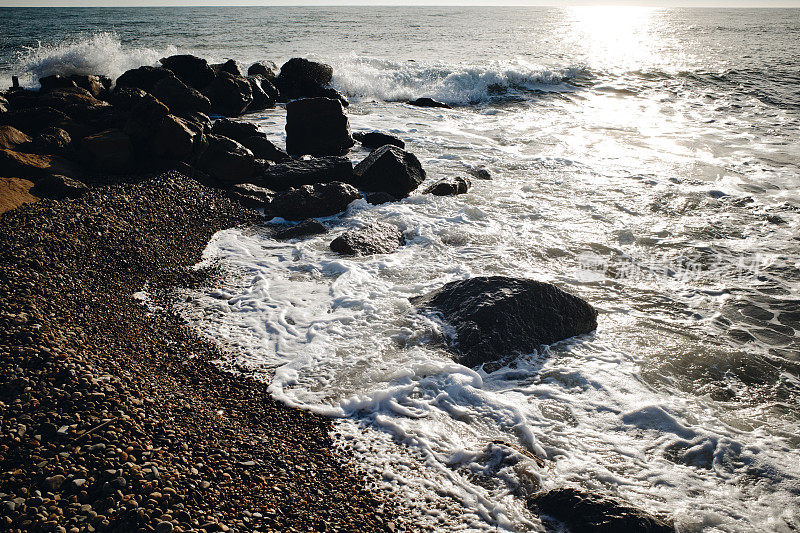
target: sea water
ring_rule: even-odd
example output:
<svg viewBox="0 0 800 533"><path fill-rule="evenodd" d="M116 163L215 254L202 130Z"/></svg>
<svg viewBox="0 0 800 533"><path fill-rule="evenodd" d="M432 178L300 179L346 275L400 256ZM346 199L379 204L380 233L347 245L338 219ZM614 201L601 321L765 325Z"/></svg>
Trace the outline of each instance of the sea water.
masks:
<svg viewBox="0 0 800 533"><path fill-rule="evenodd" d="M525 508L526 494L561 486L577 486L624 499L648 511L673 516L680 531L796 531L800 526L800 337L800 69L800 10L592 8L352 8L304 8L0 10L0 82L8 84L13 73L31 87L44 74L78 72L110 75L176 53L193 53L215 61L234 57L240 64L302 56L329 62L335 69L333 85L353 102L347 111L353 131L383 131L401 137L427 170L430 180L488 170L491 181L474 179L470 193L452 198L415 194L399 202L375 206L356 200L343 215L326 219L331 234L279 243L264 226L223 230L210 241L200 266L215 263L226 273L219 287L182 293L178 309L201 333L224 347L223 367L269 380L272 395L290 405L335 417L335 439L411 508L417 522L441 530L542 530L542 520ZM490 273L548 281L591 302L600 312L597 332L479 369L455 364L438 341L449 329L434 317L417 314L407 300L454 280ZM380 219L402 229L408 243L393 254L351 258L331 253L327 244L342 231ZM285 111L281 107L245 116L280 146L285 140ZM454 105L451 110L415 108L402 102L425 95ZM368 153L357 146L349 154L355 163Z"/></svg>

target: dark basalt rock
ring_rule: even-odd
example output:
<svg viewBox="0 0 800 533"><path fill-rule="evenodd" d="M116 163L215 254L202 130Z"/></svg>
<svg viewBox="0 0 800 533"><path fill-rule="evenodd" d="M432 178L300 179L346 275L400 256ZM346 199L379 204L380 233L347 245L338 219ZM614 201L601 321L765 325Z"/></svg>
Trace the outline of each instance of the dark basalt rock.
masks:
<svg viewBox="0 0 800 533"><path fill-rule="evenodd" d="M207 173L213 178L227 184L247 182L252 176L255 170L255 158L249 150L235 141L226 137L211 134L207 136L208 142L208 147L200 158L198 164L199 168Z"/></svg>
<svg viewBox="0 0 800 533"><path fill-rule="evenodd" d="M330 216L344 211L350 203L362 197L354 186L339 182L330 183L319 183L312 185L306 185L281 193L274 197L269 209L270 213L288 220L302 220L308 218L312 218Z"/></svg>
<svg viewBox="0 0 800 533"><path fill-rule="evenodd" d="M364 147L372 150L385 145L393 145L403 149L406 147L404 141L395 136L374 131L369 133L361 132L356 132L352 134L353 138L361 143Z"/></svg>
<svg viewBox="0 0 800 533"><path fill-rule="evenodd" d="M80 136L81 133L87 133L86 127L82 127L64 113L55 109L47 107L39 107L37 108L27 108L10 111L0 114L0 125L6 125L11 126L29 135L34 136L46 128L55 127L68 131L71 135Z"/></svg>
<svg viewBox="0 0 800 533"><path fill-rule="evenodd" d="M364 190L386 192L397 198L404 198L424 181L426 175L418 159L411 153L392 145L385 145L372 152L354 168L354 174L355 184Z"/></svg>
<svg viewBox="0 0 800 533"><path fill-rule="evenodd" d="M163 79L169 77L174 77L175 75L172 71L161 67L144 66L124 72L116 81L116 91L124 87L133 87L141 89L151 94L156 84Z"/></svg>
<svg viewBox="0 0 800 533"><path fill-rule="evenodd" d="M244 77L236 61L232 59L230 59L225 62L211 65L212 70L218 75L221 72L226 72L235 76L240 77Z"/></svg>
<svg viewBox="0 0 800 533"><path fill-rule="evenodd" d="M173 113L194 112L198 112L206 114L211 111L211 101L197 90L189 86L179 79L175 77L167 77L156 83L151 94L170 108Z"/></svg>
<svg viewBox="0 0 800 533"><path fill-rule="evenodd" d="M274 80L277 76L278 68L274 62L270 61L260 61L253 64L248 68L247 73L248 76L260 76L267 80Z"/></svg>
<svg viewBox="0 0 800 533"><path fill-rule="evenodd" d="M289 161L269 166L260 178L261 184L271 189L278 190L283 190L293 187L318 183L327 183L335 181L351 183L353 178L353 165L347 157L331 156L330 157L316 158Z"/></svg>
<svg viewBox="0 0 800 533"><path fill-rule="evenodd" d="M39 81L41 89L41 92L46 92L53 89L68 88L75 88L79 86L72 80L65 76L56 74L40 78Z"/></svg>
<svg viewBox="0 0 800 533"><path fill-rule="evenodd" d="M232 186L228 191L229 196L246 207L257 209L265 209L271 202L276 193L274 191L248 183L242 183Z"/></svg>
<svg viewBox="0 0 800 533"><path fill-rule="evenodd" d="M0 125L0 149L14 150L18 150L20 147L32 142L31 137L18 129L11 126L4 125Z"/></svg>
<svg viewBox="0 0 800 533"><path fill-rule="evenodd" d="M253 100L252 89L249 81L245 78L234 75L226 71L220 71L213 82L205 89L205 93L211 101L212 107L212 111L218 114L226 116L238 116L245 112Z"/></svg>
<svg viewBox="0 0 800 533"><path fill-rule="evenodd" d="M406 243L403 234L393 225L381 222L377 222L358 229L348 231L338 237L330 243L331 250L344 255L354 255L358 256L390 253Z"/></svg>
<svg viewBox="0 0 800 533"><path fill-rule="evenodd" d="M440 108L444 108L449 109L452 107L445 103L437 101L433 99L427 97L423 97L412 101L407 102L411 105L419 107Z"/></svg>
<svg viewBox="0 0 800 533"><path fill-rule="evenodd" d="M516 352L529 353L543 345L548 345L574 336L591 332L597 328L597 311L584 300L565 292L550 284L527 279L519 279L500 276L472 278L449 283L431 293L410 299L412 303L419 311L440 313L444 321L456 330L456 338L448 340L451 350L455 353L457 361L466 366L475 366Z"/></svg>
<svg viewBox="0 0 800 533"><path fill-rule="evenodd" d="M120 111L130 111L140 102L145 99L148 95L146 91L133 87L123 87L118 89L110 96L110 101L114 107Z"/></svg>
<svg viewBox="0 0 800 533"><path fill-rule="evenodd" d="M309 155L320 156L345 154L354 144L349 128L349 122L339 101L322 97L320 98L306 98L289 102L286 107L287 112L286 125L287 141L286 139L287 153L293 155Z"/></svg>
<svg viewBox="0 0 800 533"><path fill-rule="evenodd" d="M133 153L133 146L128 135L119 130L114 129L101 132L85 138L81 141L81 153L84 160L99 170L116 173L126 170L132 161Z"/></svg>
<svg viewBox="0 0 800 533"><path fill-rule="evenodd" d="M201 126L173 115L168 115L163 118L158 126L154 131L150 145L150 153L156 156L174 160L193 161L206 150L208 142Z"/></svg>
<svg viewBox="0 0 800 533"><path fill-rule="evenodd" d="M89 75L72 75L68 78L75 83L77 87L81 88L89 92L94 98L107 98L112 83L111 79L105 76Z"/></svg>
<svg viewBox="0 0 800 533"><path fill-rule="evenodd" d="M292 58L281 67L280 73L273 82L280 92L283 101L299 98L321 96L319 93L321 88L330 83L334 69L328 65L299 58Z"/></svg>
<svg viewBox="0 0 800 533"><path fill-rule="evenodd" d="M471 186L471 182L466 178L458 176L459 177L444 178L437 181L424 191L425 194L431 194L439 196L447 196L463 194L467 192Z"/></svg>
<svg viewBox="0 0 800 533"><path fill-rule="evenodd" d="M53 127L43 129L33 140L32 147L37 153L48 153L64 155L68 152L72 140L68 132L62 129Z"/></svg>
<svg viewBox="0 0 800 533"><path fill-rule="evenodd" d="M248 76L247 79L250 84L253 97L253 101L248 109L252 111L262 110L267 108L271 108L275 106L278 91L272 86L270 82L258 76Z"/></svg>
<svg viewBox="0 0 800 533"><path fill-rule="evenodd" d="M37 196L54 199L77 198L86 193L90 189L87 185L80 181L66 176L53 174L42 177L37 181L32 191Z"/></svg>
<svg viewBox="0 0 800 533"><path fill-rule="evenodd" d="M617 499L593 494L580 489L568 488L559 488L530 497L528 505L536 511L550 516L566 524L572 533L674 533L675 527L670 521L654 516Z"/></svg>
<svg viewBox="0 0 800 533"><path fill-rule="evenodd" d="M391 195L387 193L383 192L370 192L372 193L367 193L364 197L367 202L372 205L380 205L385 203L389 203L397 201L397 199Z"/></svg>
<svg viewBox="0 0 800 533"><path fill-rule="evenodd" d="M482 166L472 168L468 169L469 174L477 179L484 180L491 180L492 178L491 174L486 168Z"/></svg>
<svg viewBox="0 0 800 533"><path fill-rule="evenodd" d="M285 228L278 231L272 237L277 240L286 240L306 237L309 236L327 233L328 229L325 225L313 219L309 219L303 221L296 225Z"/></svg>
<svg viewBox="0 0 800 533"><path fill-rule="evenodd" d="M185 54L183 55L174 55L160 60L163 67L173 72L181 81L194 88L200 90L211 84L215 78L215 74L212 68L208 64L206 60L192 55Z"/></svg>
<svg viewBox="0 0 800 533"><path fill-rule="evenodd" d="M266 137L266 135L260 132L256 124L248 122L244 122L228 119L217 119L212 126L212 133L216 135L221 135L237 141L241 143L243 140L253 136L261 136Z"/></svg>
<svg viewBox="0 0 800 533"><path fill-rule="evenodd" d="M243 139L240 143L252 151L255 157L261 159L272 162L284 162L291 159L288 154L276 146L264 136L257 135Z"/></svg>

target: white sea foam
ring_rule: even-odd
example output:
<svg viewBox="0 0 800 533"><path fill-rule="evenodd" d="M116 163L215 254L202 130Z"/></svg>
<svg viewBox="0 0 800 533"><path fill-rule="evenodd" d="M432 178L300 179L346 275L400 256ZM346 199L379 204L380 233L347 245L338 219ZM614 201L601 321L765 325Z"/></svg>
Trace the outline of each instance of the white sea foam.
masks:
<svg viewBox="0 0 800 533"><path fill-rule="evenodd" d="M75 39L52 45L42 44L21 51L16 62L12 67L12 73L19 76L21 85L31 88L38 88L38 78L56 74L68 75L75 74L91 74L108 76L113 80L127 70L144 65L156 65L160 58L176 53L175 47L169 46L162 49L139 47L126 47L115 33L107 32L100 32L87 37ZM11 80L3 80L4 83Z"/></svg>

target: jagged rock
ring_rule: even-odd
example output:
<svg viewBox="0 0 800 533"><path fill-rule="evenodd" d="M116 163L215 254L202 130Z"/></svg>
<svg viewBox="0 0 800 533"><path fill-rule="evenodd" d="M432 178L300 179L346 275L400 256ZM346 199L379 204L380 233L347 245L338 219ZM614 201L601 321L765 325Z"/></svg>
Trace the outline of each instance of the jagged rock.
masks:
<svg viewBox="0 0 800 533"><path fill-rule="evenodd" d="M150 152L157 156L178 160L188 160L201 154L207 148L207 141L202 132L202 128L188 121L173 115L165 115L155 131L154 130Z"/></svg>
<svg viewBox="0 0 800 533"><path fill-rule="evenodd" d="M372 150L385 145L393 145L403 149L406 147L404 141L395 136L374 131L369 133L361 132L356 132L352 134L353 138L361 143L366 148Z"/></svg>
<svg viewBox="0 0 800 533"><path fill-rule="evenodd" d="M269 81L274 80L277 76L278 69L274 62L270 61L259 61L249 67L247 73L248 76L260 76Z"/></svg>
<svg viewBox="0 0 800 533"><path fill-rule="evenodd" d="M129 70L122 74L116 81L116 89L117 91L123 87L133 87L141 89L151 94L154 88L157 83L165 78L175 76L172 71L162 67L142 66L137 68Z"/></svg>
<svg viewBox="0 0 800 533"><path fill-rule="evenodd" d="M102 113L110 108L110 104L106 102L93 97L89 92L84 89L78 88L72 89L54 89L41 96L36 103L36 107L48 107L62 112L75 121L87 124L91 123L99 117Z"/></svg>
<svg viewBox="0 0 800 533"><path fill-rule="evenodd" d="M208 147L199 160L199 168L205 171L212 177L224 183L238 183L247 182L252 176L255 170L255 158L249 150L234 140L221 136L212 134L207 136L208 140Z"/></svg>
<svg viewBox="0 0 800 533"><path fill-rule="evenodd" d="M243 140L253 136L261 136L266 137L266 135L260 132L256 124L228 119L217 119L212 126L212 134L224 136L242 143Z"/></svg>
<svg viewBox="0 0 800 533"><path fill-rule="evenodd" d="M226 71L220 71L213 82L206 88L205 92L211 101L212 107L212 111L218 114L226 116L239 116L246 110L253 100L252 89L249 81L245 78L234 75Z"/></svg>
<svg viewBox="0 0 800 533"><path fill-rule="evenodd" d="M232 75L239 77L244 77L236 61L232 59L230 59L223 63L212 64L211 67L217 76L220 72L226 72Z"/></svg>
<svg viewBox="0 0 800 533"><path fill-rule="evenodd" d="M287 153L277 147L270 141L264 137L260 136L253 136L245 138L241 142L243 145L252 151L255 157L261 159L272 162L283 162L291 159Z"/></svg>
<svg viewBox="0 0 800 533"><path fill-rule="evenodd" d="M185 112L180 114L180 118L181 118L198 126L198 127L204 134L208 134L212 133L212 124L209 116L203 113L199 112Z"/></svg>
<svg viewBox="0 0 800 533"><path fill-rule="evenodd" d="M388 193L384 192L372 192L365 194L364 198L369 204L374 205L380 205L385 203L389 203L397 201L395 197Z"/></svg>
<svg viewBox="0 0 800 533"><path fill-rule="evenodd" d="M209 113L211 110L211 101L203 95L197 90L187 85L182 81L176 77L166 77L156 83L152 92L153 96L169 107L170 111L174 113L192 112Z"/></svg>
<svg viewBox="0 0 800 533"><path fill-rule="evenodd" d="M54 89L69 88L77 88L78 86L74 81L65 76L56 74L54 75L46 76L39 79L40 86L43 93Z"/></svg>
<svg viewBox="0 0 800 533"><path fill-rule="evenodd" d="M273 236L274 239L279 240L286 240L299 238L326 233L328 229L325 225L313 219L309 219L303 221L298 224L283 229L276 232Z"/></svg>
<svg viewBox="0 0 800 533"><path fill-rule="evenodd" d="M471 186L471 182L466 178L458 176L456 177L446 178L440 179L427 188L424 192L426 194L431 194L439 196L446 196L463 194L467 192Z"/></svg>
<svg viewBox="0 0 800 533"><path fill-rule="evenodd" d="M326 183L336 181L351 183L353 178L353 167L351 162L347 157L331 156L327 157L288 161L270 166L261 177L262 184L270 189L279 190L284 190L288 188L317 183Z"/></svg>
<svg viewBox="0 0 800 533"><path fill-rule="evenodd" d="M407 102L411 105L419 107L444 108L449 109L452 107L445 103L437 101L428 97L424 97Z"/></svg>
<svg viewBox="0 0 800 533"><path fill-rule="evenodd" d="M123 87L118 89L110 96L110 101L115 108L121 111L130 111L140 102L148 96L147 92L134 87Z"/></svg>
<svg viewBox="0 0 800 533"><path fill-rule="evenodd" d="M16 150L21 146L31 143L32 138L23 132L12 126L4 125L0 125L0 149L12 150Z"/></svg>
<svg viewBox="0 0 800 533"><path fill-rule="evenodd" d="M32 191L36 196L54 199L77 198L86 193L90 188L81 181L62 175L53 174L44 176L36 182Z"/></svg>
<svg viewBox="0 0 800 533"><path fill-rule="evenodd" d="M33 140L32 147L37 153L47 153L63 155L67 152L72 140L68 132L62 129L53 127L43 129Z"/></svg>
<svg viewBox="0 0 800 533"><path fill-rule="evenodd" d="M287 111L286 126L287 137L286 144L288 153L292 155L300 155L307 154L316 156L335 155L345 154L355 144L350 134L349 123L340 102L329 98L305 98L289 102L286 107Z"/></svg>
<svg viewBox="0 0 800 533"><path fill-rule="evenodd" d="M150 94L144 94L139 100L135 102L131 110L129 118L124 127L125 134L128 135L135 147L148 151L152 144L152 139L154 134L160 126L165 117L169 114L169 108Z"/></svg>
<svg viewBox="0 0 800 533"><path fill-rule="evenodd" d="M34 136L43 130L50 127L57 127L65 130L77 137L82 133L86 133L86 128L78 125L68 116L63 112L47 107L40 108L28 108L9 111L5 113L0 114L0 125L9 125L29 135Z"/></svg>
<svg viewBox="0 0 800 533"><path fill-rule="evenodd" d="M271 108L275 106L277 92L270 82L258 76L248 76L247 79L250 84L253 97L253 101L248 109L252 111L262 110L267 108Z"/></svg>
<svg viewBox="0 0 800 533"><path fill-rule="evenodd" d="M189 54L183 54L166 57L160 60L163 67L171 71L186 84L198 90L201 90L212 83L215 78L215 73L206 60Z"/></svg>
<svg viewBox="0 0 800 533"><path fill-rule="evenodd" d="M372 152L354 168L354 174L355 184L366 191L376 191L386 192L397 198L404 198L424 181L426 174L418 159L411 153L392 145L385 145Z"/></svg>
<svg viewBox="0 0 800 533"><path fill-rule="evenodd" d="M270 213L288 220L301 220L310 218L330 216L345 210L350 203L362 197L354 186L339 182L319 183L311 185L304 185L279 194L274 197L270 207Z"/></svg>
<svg viewBox="0 0 800 533"><path fill-rule="evenodd" d="M234 199L246 207L257 209L265 209L271 202L276 193L274 191L248 183L241 183L233 186L229 189L228 194Z"/></svg>
<svg viewBox="0 0 800 533"><path fill-rule="evenodd" d="M97 98L106 97L110 88L112 82L111 79L104 76L90 75L72 75L68 78L75 83L77 87L81 88L89 92L93 97Z"/></svg>
<svg viewBox="0 0 800 533"><path fill-rule="evenodd" d="M543 345L548 345L574 336L591 332L597 328L597 311L586 302L549 284L532 280L495 276L472 278L449 283L431 293L411 299L412 304L420 311L438 313L456 332L455 338L448 339L449 346L459 362L467 366L474 366L518 352L529 353Z"/></svg>
<svg viewBox="0 0 800 533"><path fill-rule="evenodd" d="M390 253L394 251L405 243L404 235L393 225L380 222L376 222L363 227L345 232L330 243L331 250L344 255L355 255L359 256Z"/></svg>
<svg viewBox="0 0 800 533"><path fill-rule="evenodd" d="M654 516L617 499L590 493L581 489L569 488L560 488L541 493L530 498L528 504L534 511L548 515L566 524L573 533L674 533L675 527L670 521Z"/></svg>
<svg viewBox="0 0 800 533"><path fill-rule="evenodd" d="M33 180L52 174L76 175L77 171L75 165L59 156L48 154L30 154L0 148L0 176L11 178L29 178Z"/></svg>
<svg viewBox="0 0 800 533"><path fill-rule="evenodd" d="M111 129L84 138L81 142L81 151L85 160L98 170L118 173L127 169L131 162L133 154L133 146L129 137L119 129Z"/></svg>
<svg viewBox="0 0 800 533"><path fill-rule="evenodd" d="M4 113L8 111L9 102L8 101L3 95L0 95L0 113Z"/></svg>

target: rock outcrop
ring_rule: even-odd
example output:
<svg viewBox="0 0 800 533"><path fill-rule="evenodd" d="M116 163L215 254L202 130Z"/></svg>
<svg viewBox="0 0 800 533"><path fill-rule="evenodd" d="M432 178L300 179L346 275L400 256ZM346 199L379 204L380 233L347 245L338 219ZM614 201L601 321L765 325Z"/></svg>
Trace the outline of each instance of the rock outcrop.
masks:
<svg viewBox="0 0 800 533"><path fill-rule="evenodd" d="M404 198L424 181L426 174L418 159L411 153L392 145L385 145L372 152L354 168L354 179L357 186L366 191L381 192L386 192L397 198Z"/></svg>
<svg viewBox="0 0 800 533"><path fill-rule="evenodd" d="M259 178L259 184L274 190L283 190L293 187L318 183L326 183L336 181L347 183L351 183L353 179L353 166L349 158L337 156L328 157L294 160L269 166Z"/></svg>
<svg viewBox="0 0 800 533"><path fill-rule="evenodd" d="M289 102L286 107L286 150L291 155L307 155L318 156L341 155L346 154L354 144L353 139L350 134L349 123L340 101L328 98L321 97L317 98L305 98Z"/></svg>
<svg viewBox="0 0 800 533"><path fill-rule="evenodd" d="M209 65L206 60L192 55L184 54L182 55L174 55L160 60L163 67L171 71L182 81L186 84L200 91L212 83L215 78L214 72Z"/></svg>

